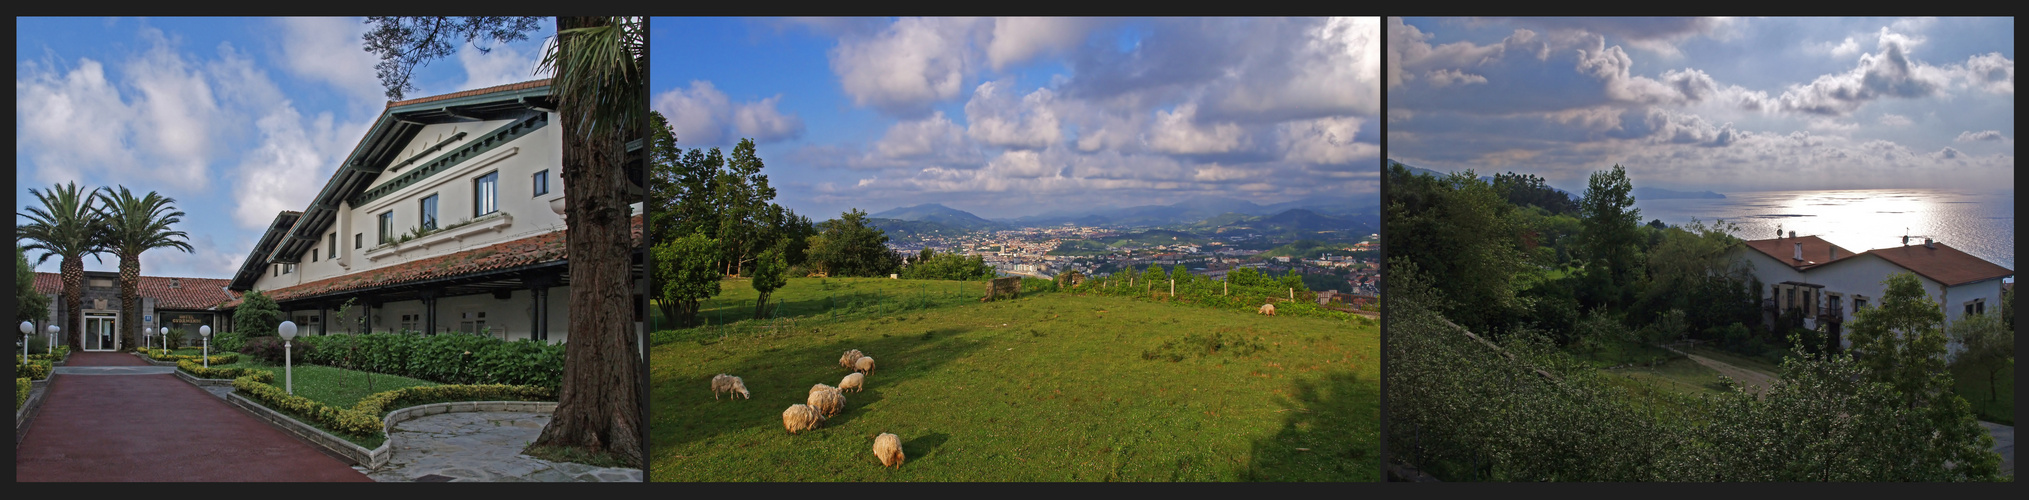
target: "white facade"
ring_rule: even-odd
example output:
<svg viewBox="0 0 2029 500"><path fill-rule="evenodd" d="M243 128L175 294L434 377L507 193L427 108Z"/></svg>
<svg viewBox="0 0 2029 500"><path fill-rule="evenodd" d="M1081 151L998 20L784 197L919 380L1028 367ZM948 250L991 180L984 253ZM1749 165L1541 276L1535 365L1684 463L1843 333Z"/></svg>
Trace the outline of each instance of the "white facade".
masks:
<svg viewBox="0 0 2029 500"><path fill-rule="evenodd" d="M1752 273L1761 283L1764 297L1773 301L1778 313L1793 306L1803 308L1806 328L1818 328L1819 318L1832 319L1834 312L1840 323L1854 320L1857 307L1877 307L1886 289L1885 281L1893 273L1909 273L1915 275L1929 298L1942 308L1948 324L1965 316L1969 305L1976 311L1999 312L2003 280L1999 277L1950 286L1871 253L1863 252L1800 270L1759 251L1739 245L1729 252L1736 259L1743 259L1752 266ZM1841 334L1841 347L1850 347L1850 342Z"/></svg>

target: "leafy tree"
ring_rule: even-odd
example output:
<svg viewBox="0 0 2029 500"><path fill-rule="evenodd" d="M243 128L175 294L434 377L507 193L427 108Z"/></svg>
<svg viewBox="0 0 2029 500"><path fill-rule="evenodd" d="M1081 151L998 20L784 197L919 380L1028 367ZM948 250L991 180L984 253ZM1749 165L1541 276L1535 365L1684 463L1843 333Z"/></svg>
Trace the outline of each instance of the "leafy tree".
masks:
<svg viewBox="0 0 2029 500"><path fill-rule="evenodd" d="M39 200L40 206L27 207L27 213L17 215L28 219L29 223L16 226L19 237L34 241L23 250L43 250L42 255L34 262L38 265L54 257L61 257L60 270L63 286L63 308L66 313L64 330L72 351L82 350L80 330L82 326L83 258L88 255L101 260L99 254L105 251L107 238L103 217L94 204L96 199L74 183L53 186L45 192L31 187L29 192Z"/></svg>
<svg viewBox="0 0 2029 500"><path fill-rule="evenodd" d="M459 50L453 41L460 37L484 55L492 49L475 43L485 39L503 43L527 40L527 33L538 29L540 18L531 16L494 17L369 17L365 23L375 25L364 37L365 50L378 55L380 60L374 67L386 91L388 100L401 101L406 92L417 90L410 80L414 68L431 60L455 55Z"/></svg>
<svg viewBox="0 0 2029 500"><path fill-rule="evenodd" d="M991 279L996 273L992 266L985 263L982 256L966 256L955 253L939 253L926 248L917 255L914 261L902 268L899 274L906 279L954 280L963 281Z"/></svg>
<svg viewBox="0 0 2029 500"><path fill-rule="evenodd" d="M1550 187L1543 178L1530 174L1520 174L1510 172L1495 175L1491 183L1497 192L1510 203L1519 206L1532 206L1541 208L1553 215L1573 215L1577 213L1577 203L1567 194Z"/></svg>
<svg viewBox="0 0 2029 500"><path fill-rule="evenodd" d="M761 253L756 260L751 286L758 292L757 304L754 319L762 319L765 313L768 300L772 292L787 284L786 272L788 265L781 249L777 248L771 248Z"/></svg>
<svg viewBox="0 0 2029 500"><path fill-rule="evenodd" d="M653 250L657 282L660 286L659 303L665 316L680 327L694 326L701 302L720 293L722 276L716 262L717 242L701 234L694 233L657 245Z"/></svg>
<svg viewBox="0 0 2029 500"><path fill-rule="evenodd" d="M880 277L892 273L899 265L899 256L885 246L888 240L884 232L867 224L866 213L857 209L851 209L839 218L819 223L820 233L808 238L808 264L831 276L846 277Z"/></svg>
<svg viewBox="0 0 2029 500"><path fill-rule="evenodd" d="M241 338L251 338L278 335L277 327L284 321L284 316L277 303L261 290L251 290L242 297L242 302L233 313L234 334Z"/></svg>
<svg viewBox="0 0 2029 500"><path fill-rule="evenodd" d="M34 286L35 274L33 267L28 261L25 248L17 241L16 279L15 277L17 311L15 321L37 321L47 318L50 298L36 290Z"/></svg>
<svg viewBox="0 0 2029 500"><path fill-rule="evenodd" d="M1592 173L1587 190L1578 206L1583 229L1579 236L1585 264L1586 289L1591 303L1617 306L1624 303L1623 296L1630 291L1630 285L1639 271L1640 211L1634 207L1633 189L1623 167L1615 165L1612 170Z"/></svg>
<svg viewBox="0 0 2029 500"><path fill-rule="evenodd" d="M107 246L119 259L120 294L123 314L126 318L142 317L138 285L141 274L141 253L157 248L178 249L188 253L195 251L187 242L187 233L170 229L185 214L174 207L175 200L152 191L143 196L138 197L121 185L116 192L113 188L102 188L93 194L99 201L101 215L107 223ZM127 346L142 346L142 324L138 321L122 321L121 333Z"/></svg>
<svg viewBox="0 0 2029 500"><path fill-rule="evenodd" d="M1412 173L1399 163L1390 162L1387 178L1384 225L1389 236L1388 255L1406 257L1431 278L1437 292L1447 298L1445 316L1474 331L1489 332L1509 328L1507 319L1528 306L1518 295L1520 284L1515 278L1528 262L1518 243L1523 232L1514 209L1491 185L1469 170L1440 177Z"/></svg>
<svg viewBox="0 0 2029 500"><path fill-rule="evenodd" d="M758 252L772 244L769 240L770 224L779 218L780 206L767 203L776 196L776 190L769 186L767 175L760 173L765 163L757 156L754 142L750 139L742 139L734 148L727 162L727 168L718 174L716 197L722 210L718 237L725 253L731 259L726 263L728 275L744 274L747 263L752 262Z"/></svg>
<svg viewBox="0 0 2029 500"><path fill-rule="evenodd" d="M2012 367L2014 359L2014 332L2005 327L2001 314L1975 314L1961 317L1958 321L1950 323L1946 329L1952 342L1958 345L1960 349L1952 363L1978 368L1988 376L1989 401L1997 401L1996 383L2000 374L2008 372Z"/></svg>
<svg viewBox="0 0 2029 500"><path fill-rule="evenodd" d="M1948 390L1951 384L1945 361L1947 339L1941 327L1946 317L1939 305L1931 300L1914 274L1899 271L1883 282L1886 288L1877 306L1858 310L1854 321L1849 323L1852 354L1874 381L1889 384L1906 397L1908 405L1921 407Z"/></svg>

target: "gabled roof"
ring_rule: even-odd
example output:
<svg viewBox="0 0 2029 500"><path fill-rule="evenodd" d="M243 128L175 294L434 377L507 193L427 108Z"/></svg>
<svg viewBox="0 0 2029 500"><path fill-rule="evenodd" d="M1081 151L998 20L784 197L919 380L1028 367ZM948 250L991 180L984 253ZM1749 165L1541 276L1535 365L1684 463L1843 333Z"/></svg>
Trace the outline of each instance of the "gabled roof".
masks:
<svg viewBox="0 0 2029 500"><path fill-rule="evenodd" d="M1951 247L1943 243L1934 243L1929 247L1916 244L1872 250L1865 253L1881 258L1946 286L1954 286L2012 276L2011 270Z"/></svg>
<svg viewBox="0 0 2029 500"><path fill-rule="evenodd" d="M281 211L269 225L266 231L230 281L229 287L234 290L245 290L251 288L265 270L269 262L267 258L279 244L288 230L293 227L302 216L302 212Z"/></svg>
<svg viewBox="0 0 2029 500"><path fill-rule="evenodd" d="M482 247L371 270L353 273L264 292L272 299L278 302L358 290L398 285L420 281L475 275L495 271L519 268L566 260L566 231L554 231ZM631 222L632 243L637 247L642 241L643 218L636 215ZM223 306L227 308L237 307L240 301L236 299Z"/></svg>
<svg viewBox="0 0 2029 500"><path fill-rule="evenodd" d="M136 290L141 297L155 299L155 308L160 309L209 309L238 298L225 289L230 280L215 278L141 276ZM36 272L34 283L35 292L43 294L60 294L62 290L62 279L59 273ZM107 275L117 280L118 273L101 273L87 272L87 276Z"/></svg>
<svg viewBox="0 0 2029 500"><path fill-rule="evenodd" d="M1854 253L1815 236L1743 241L1744 245L1800 271L1805 269L1852 257ZM1802 260L1796 260L1796 244L1802 244ZM1836 249L1836 257L1832 254Z"/></svg>

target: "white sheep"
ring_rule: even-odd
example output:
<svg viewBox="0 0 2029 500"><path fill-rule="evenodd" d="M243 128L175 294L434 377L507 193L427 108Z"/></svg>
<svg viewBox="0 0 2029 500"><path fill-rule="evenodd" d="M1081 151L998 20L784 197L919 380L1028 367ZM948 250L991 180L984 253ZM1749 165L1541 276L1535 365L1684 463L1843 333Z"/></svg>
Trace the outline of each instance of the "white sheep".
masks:
<svg viewBox="0 0 2029 500"><path fill-rule="evenodd" d="M811 392L807 398L807 405L823 413L825 417L835 416L843 411L846 403L845 397L838 390L834 389Z"/></svg>
<svg viewBox="0 0 2029 500"><path fill-rule="evenodd" d="M818 428L827 419L824 415L815 409L805 404L797 404L789 407L783 414L783 419L785 426L790 433L795 434L799 431Z"/></svg>
<svg viewBox="0 0 2029 500"><path fill-rule="evenodd" d="M856 361L865 356L862 352L856 349L845 351L840 360L840 366L850 369L854 367Z"/></svg>
<svg viewBox="0 0 2029 500"><path fill-rule="evenodd" d="M830 391L837 390L837 388L824 384L818 383L811 388L808 392L813 394L822 391Z"/></svg>
<svg viewBox="0 0 2029 500"><path fill-rule="evenodd" d="M862 372L869 374L874 370L875 366L874 357L866 356L858 359L855 363L855 371Z"/></svg>
<svg viewBox="0 0 2029 500"><path fill-rule="evenodd" d="M1275 316L1275 308L1273 304L1265 304L1258 310L1259 314L1270 316Z"/></svg>
<svg viewBox="0 0 2029 500"><path fill-rule="evenodd" d="M892 467L899 468L905 457L898 437L891 433L882 433L876 437L873 446L873 451L885 467Z"/></svg>
<svg viewBox="0 0 2029 500"><path fill-rule="evenodd" d="M837 389L844 393L848 388L853 392L857 392L863 390L865 374L861 373L852 373L843 378Z"/></svg>
<svg viewBox="0 0 2029 500"><path fill-rule="evenodd" d="M735 397L744 396L748 399L751 399L751 395L740 377L728 375L723 373L715 376L711 382L715 400L718 399L719 393L723 392L732 393Z"/></svg>

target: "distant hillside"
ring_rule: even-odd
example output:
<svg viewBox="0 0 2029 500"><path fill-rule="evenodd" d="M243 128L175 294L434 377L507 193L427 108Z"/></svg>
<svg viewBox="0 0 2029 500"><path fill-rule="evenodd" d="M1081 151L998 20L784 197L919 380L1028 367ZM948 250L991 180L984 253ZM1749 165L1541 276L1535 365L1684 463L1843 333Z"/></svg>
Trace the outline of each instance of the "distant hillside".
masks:
<svg viewBox="0 0 2029 500"><path fill-rule="evenodd" d="M914 236L957 236L972 232L966 229L955 227L936 222L906 220L889 218L867 218L868 225L881 229L890 239Z"/></svg>
<svg viewBox="0 0 2029 500"><path fill-rule="evenodd" d="M1710 191L1696 192L1686 192L1648 187L1635 187L1632 195L1639 200L1688 199L1725 199L1724 195Z"/></svg>
<svg viewBox="0 0 2029 500"><path fill-rule="evenodd" d="M1342 249L1344 245L1339 243L1332 243L1316 240L1298 240L1298 241L1262 252L1258 256L1264 258L1286 256L1294 258L1310 259L1315 258L1327 253L1342 254L1348 254L1352 252Z"/></svg>
<svg viewBox="0 0 2029 500"><path fill-rule="evenodd" d="M940 204L931 203L907 207L902 207L868 215L872 218L894 219L907 221L934 222L950 228L965 230L990 230L1002 228L1002 224L979 217L971 213L946 207Z"/></svg>
<svg viewBox="0 0 2029 500"><path fill-rule="evenodd" d="M1144 246L1183 244L1201 244L1209 242L1208 238L1185 232L1166 230L1151 230L1142 232L1125 234L1110 238L1107 243L1111 246L1124 246L1129 245Z"/></svg>

